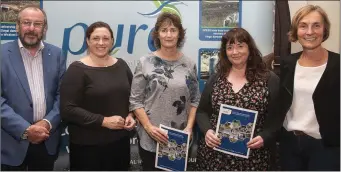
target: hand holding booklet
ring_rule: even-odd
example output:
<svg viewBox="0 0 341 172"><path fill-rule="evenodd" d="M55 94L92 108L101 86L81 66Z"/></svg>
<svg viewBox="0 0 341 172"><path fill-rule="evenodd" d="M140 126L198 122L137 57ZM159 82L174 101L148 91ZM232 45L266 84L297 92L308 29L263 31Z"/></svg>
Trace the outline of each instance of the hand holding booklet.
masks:
<svg viewBox="0 0 341 172"><path fill-rule="evenodd" d="M221 145L213 149L227 154L228 154L244 158L248 158L250 149L247 148L247 144L253 136L257 118L258 113L257 111L241 108L224 104L221 104L219 114L216 130L216 134L221 140Z"/></svg>
<svg viewBox="0 0 341 172"><path fill-rule="evenodd" d="M155 163L155 167L163 170L172 171L186 171L187 165L188 154L190 135L184 131L165 126L161 124L160 123L160 128L166 132L168 136L168 144L164 145L157 143L156 156Z"/></svg>

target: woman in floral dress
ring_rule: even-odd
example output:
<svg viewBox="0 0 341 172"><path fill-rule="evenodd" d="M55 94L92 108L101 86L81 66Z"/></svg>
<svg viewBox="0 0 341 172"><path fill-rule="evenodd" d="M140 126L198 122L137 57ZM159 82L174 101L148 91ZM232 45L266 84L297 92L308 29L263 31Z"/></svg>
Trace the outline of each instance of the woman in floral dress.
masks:
<svg viewBox="0 0 341 172"><path fill-rule="evenodd" d="M205 137L200 139L197 156L197 161L194 166L194 170L217 171L230 171L237 170L241 171L258 170L270 170L270 153L269 146L275 144L273 138L274 134L268 128L269 124L275 116L277 94L278 90L279 80L275 74L267 70L260 52L257 48L253 39L247 31L241 28L236 28L227 32L222 38L218 64L216 65L217 73L211 76L206 85L201 97L197 112L196 122L203 133ZM246 144L251 150L248 159L243 158L222 153L213 149L221 144L221 140L215 134L219 111L221 103L247 109L258 111L258 116L254 133L254 137Z"/></svg>

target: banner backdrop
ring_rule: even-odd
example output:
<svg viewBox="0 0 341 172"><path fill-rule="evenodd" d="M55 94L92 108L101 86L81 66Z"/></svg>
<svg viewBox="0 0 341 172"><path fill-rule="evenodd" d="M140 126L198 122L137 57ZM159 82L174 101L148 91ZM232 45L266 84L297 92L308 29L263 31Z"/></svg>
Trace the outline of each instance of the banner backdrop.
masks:
<svg viewBox="0 0 341 172"><path fill-rule="evenodd" d="M272 52L273 40L272 41L273 29L273 1L241 1L237 0L227 1L184 1L170 0L168 1L44 1L41 5L46 12L48 17L48 29L45 41L61 47L68 59L67 65L80 58L86 54L85 33L88 26L94 22L99 21L103 21L109 24L113 30L115 39L113 51L113 56L121 58L125 60L133 72L139 58L151 51L155 51L151 38L151 31L153 30L157 16L160 12L167 11L176 13L181 17L184 28L186 28L186 40L182 52L198 64L198 75L200 82L200 90L202 90L207 79L217 61L217 57L221 36L229 29L235 27L242 27L250 32L263 55L266 55ZM55 170L68 170L69 163L68 158L68 134L67 127L63 126L61 150L55 166ZM141 170L141 161L138 154L138 141L136 137L136 132L132 132L131 141L131 170ZM196 143L201 133L195 132L191 142L190 155L188 166L196 162ZM17 37L12 37L0 40L2 44ZM4 22L2 24L2 31L5 27ZM1 7L9 1L5 1Z"/></svg>

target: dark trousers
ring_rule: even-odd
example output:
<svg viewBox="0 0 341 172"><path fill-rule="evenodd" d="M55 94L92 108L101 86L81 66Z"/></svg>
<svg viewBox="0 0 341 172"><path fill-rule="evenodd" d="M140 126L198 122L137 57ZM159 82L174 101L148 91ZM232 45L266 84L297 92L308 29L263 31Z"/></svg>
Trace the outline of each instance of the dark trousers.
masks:
<svg viewBox="0 0 341 172"><path fill-rule="evenodd" d="M54 166L54 161L56 160L57 156L58 155L49 155L45 146L45 142L38 144L31 144L29 145L27 153L23 163L21 165L17 166L13 166L2 164L1 165L1 171L27 171L25 170L32 171L52 171Z"/></svg>
<svg viewBox="0 0 341 172"><path fill-rule="evenodd" d="M305 170L314 171L316 170L321 171L340 171L340 147L325 147L323 144L321 139L316 139L310 136L306 135L296 135L292 132L288 132L283 128L281 133L280 148L280 158L281 170L288 171L301 171Z"/></svg>
<svg viewBox="0 0 341 172"><path fill-rule="evenodd" d="M151 152L144 149L140 146L140 144L138 144L139 146L139 154L142 161L142 167L143 171L164 171L157 168L155 168L155 160L156 154L155 152Z"/></svg>
<svg viewBox="0 0 341 172"><path fill-rule="evenodd" d="M69 146L70 150L70 170L73 171L128 171L130 163L130 141L129 137L125 137L112 143L107 144L103 145L84 145L74 144L70 142Z"/></svg>

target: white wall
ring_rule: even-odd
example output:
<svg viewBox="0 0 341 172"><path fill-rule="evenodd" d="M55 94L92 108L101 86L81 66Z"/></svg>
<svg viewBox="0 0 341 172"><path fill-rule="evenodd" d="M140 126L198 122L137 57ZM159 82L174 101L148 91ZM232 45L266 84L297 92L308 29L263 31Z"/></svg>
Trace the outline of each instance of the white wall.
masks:
<svg viewBox="0 0 341 172"><path fill-rule="evenodd" d="M289 5L291 17L292 18L296 11L307 4L318 5L325 10L328 15L329 18L331 23L330 36L323 44L324 47L329 50L335 52L340 53L340 1L313 1L307 0L309 1L289 1ZM294 53L302 50L302 48L300 44L296 42L297 43L292 43L292 50L291 48L292 53Z"/></svg>

